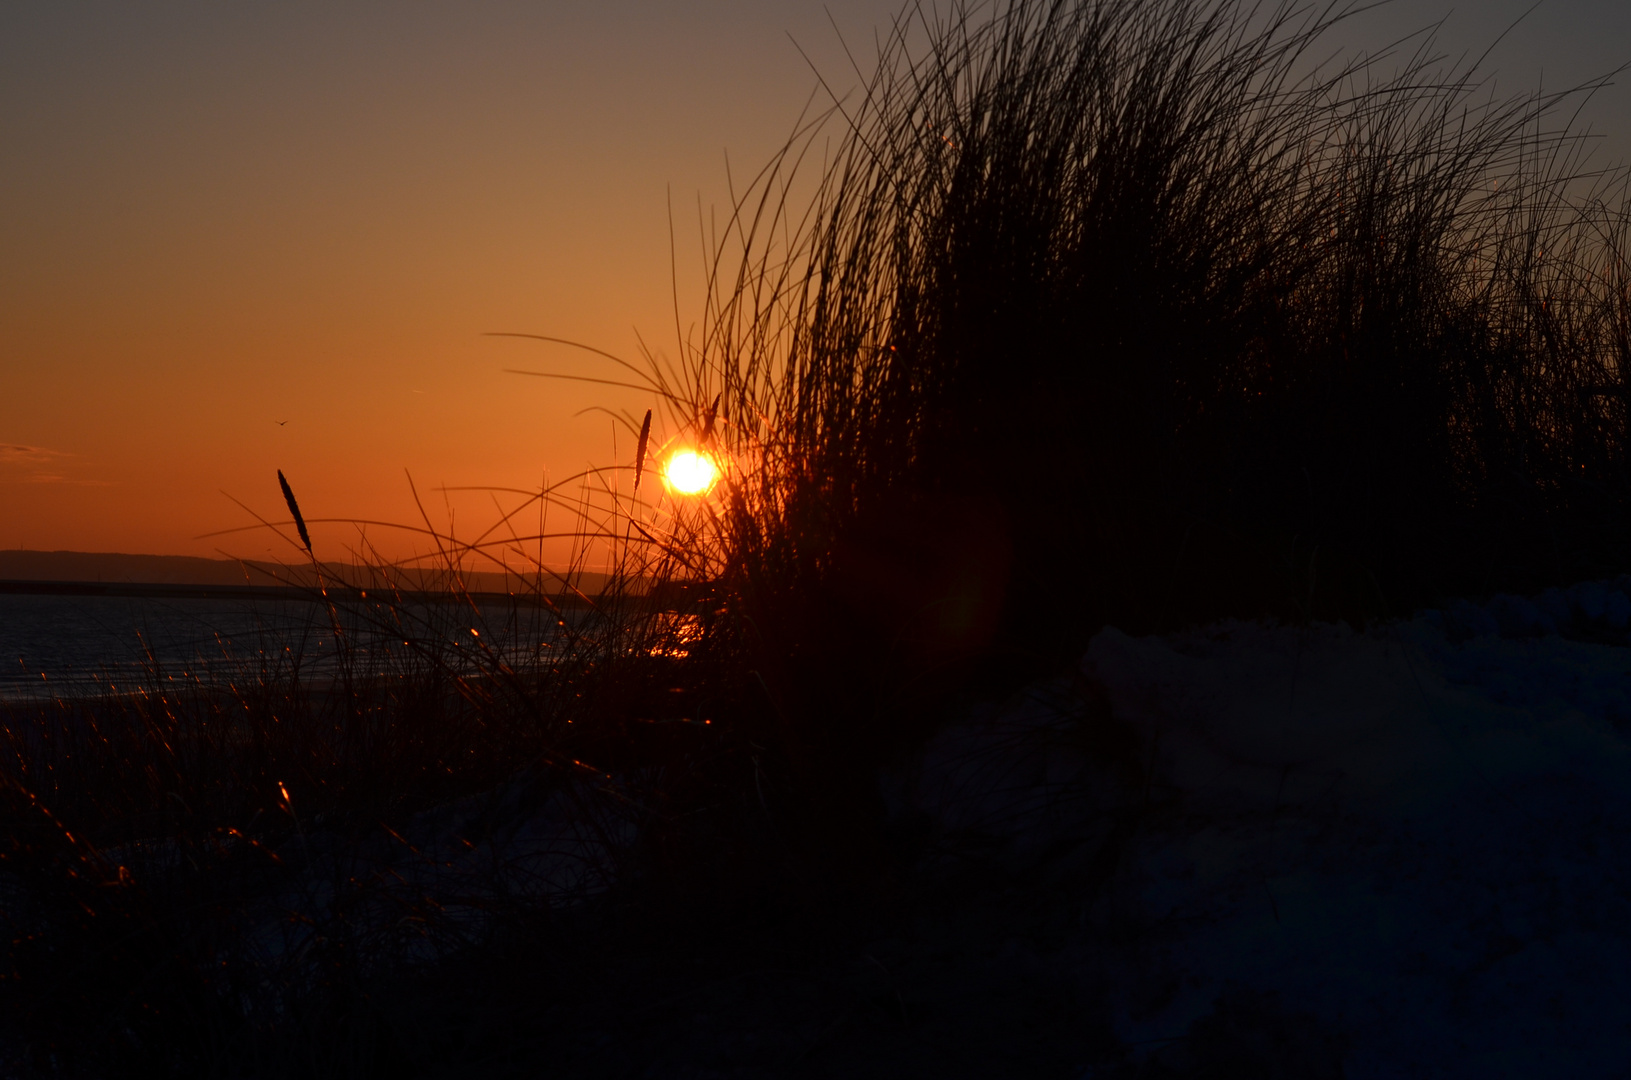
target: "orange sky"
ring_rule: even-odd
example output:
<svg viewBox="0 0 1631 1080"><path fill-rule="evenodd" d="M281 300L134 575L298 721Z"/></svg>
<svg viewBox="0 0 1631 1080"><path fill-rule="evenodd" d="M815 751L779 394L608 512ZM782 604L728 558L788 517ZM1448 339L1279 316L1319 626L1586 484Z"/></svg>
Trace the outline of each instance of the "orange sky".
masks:
<svg viewBox="0 0 1631 1080"><path fill-rule="evenodd" d="M287 473L308 516L412 520L405 469L442 515L438 485L527 485L611 459L610 421L585 406L648 407L639 394L505 375L509 365L609 375L602 362L558 348L478 336L491 329L560 335L635 357L634 329L671 354L674 340L667 202L671 190L680 236L681 320L697 314L696 204L726 205L725 151L738 177L757 169L785 138L816 81L789 34L836 86L856 83L821 3L144 4L6 5L0 12L0 375L0 546L174 554L289 554L264 534L195 539L251 520L223 492L272 517L284 517L274 470ZM1631 16L1599 0L1549 3L1496 53L1503 91L1576 81L1631 58ZM896 2L832 0L826 6L864 63ZM1477 49L1528 4L1489 1L1445 27L1445 42ZM1601 97L1590 116L1618 158L1631 98L1618 86ZM1360 29L1374 41L1436 13L1409 3ZM314 540L339 559L355 530L318 526ZM485 508L466 498L458 521L479 521ZM391 557L406 546L372 530Z"/></svg>

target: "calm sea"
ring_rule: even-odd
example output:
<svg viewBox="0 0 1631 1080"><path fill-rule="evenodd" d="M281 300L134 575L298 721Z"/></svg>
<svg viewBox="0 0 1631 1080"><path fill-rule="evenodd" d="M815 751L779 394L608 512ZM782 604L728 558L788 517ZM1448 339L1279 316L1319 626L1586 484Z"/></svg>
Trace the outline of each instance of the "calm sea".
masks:
<svg viewBox="0 0 1631 1080"><path fill-rule="evenodd" d="M0 594L0 699L17 700L76 696L133 687L157 670L170 677L197 677L207 682L243 678L245 673L298 656L304 669L315 674L334 665L332 623L328 606L301 599L199 598ZM411 636L420 641L437 638L460 644L469 642L471 616L449 604L419 604L403 611L412 620ZM401 640L378 609L340 610L341 624L353 647L366 651ZM547 636L538 610L481 623L486 643L511 650Z"/></svg>

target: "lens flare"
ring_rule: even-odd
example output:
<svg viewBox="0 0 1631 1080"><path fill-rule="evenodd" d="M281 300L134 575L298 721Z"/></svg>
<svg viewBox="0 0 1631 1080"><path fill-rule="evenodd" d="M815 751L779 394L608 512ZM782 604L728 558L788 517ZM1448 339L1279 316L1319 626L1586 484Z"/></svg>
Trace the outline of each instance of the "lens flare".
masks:
<svg viewBox="0 0 1631 1080"><path fill-rule="evenodd" d="M670 490L683 495L701 495L711 490L718 478L719 471L713 460L704 454L692 449L682 449L676 451L667 458L662 469L663 480Z"/></svg>

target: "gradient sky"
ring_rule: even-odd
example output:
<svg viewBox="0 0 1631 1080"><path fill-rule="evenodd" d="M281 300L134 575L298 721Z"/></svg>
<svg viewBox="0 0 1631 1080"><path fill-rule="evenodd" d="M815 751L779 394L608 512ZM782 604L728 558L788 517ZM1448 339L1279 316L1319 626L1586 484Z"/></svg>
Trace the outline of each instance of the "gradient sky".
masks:
<svg viewBox="0 0 1631 1080"><path fill-rule="evenodd" d="M660 352L674 353L676 286L682 323L694 322L699 305L697 207L727 205L726 153L737 178L755 171L785 139L817 82L796 41L834 87L854 86L838 30L864 64L899 4L872 0L661 3L12 3L0 15L0 546L171 554L289 555L265 534L195 539L251 520L227 493L269 517L284 517L274 470L287 472L308 516L412 520L406 469L445 524L440 485L529 485L611 459L610 421L585 406L648 407L639 394L504 374L513 365L605 376L604 363L555 347L480 337L483 331L524 331L577 339L633 359L636 327ZM1500 93L1569 86L1631 61L1631 5L1603 0L1545 0L1490 56ZM1467 4L1396 3L1331 41L1371 47L1449 14L1439 40L1446 53L1479 52L1530 6L1529 0ZM1604 137L1598 161L1631 159L1631 92L1622 84L1601 92L1584 117ZM330 558L342 558L355 530L319 526L313 534ZM680 237L678 281L670 275L669 193ZM479 522L492 506L463 497L458 522ZM368 536L395 557L406 545L375 529Z"/></svg>

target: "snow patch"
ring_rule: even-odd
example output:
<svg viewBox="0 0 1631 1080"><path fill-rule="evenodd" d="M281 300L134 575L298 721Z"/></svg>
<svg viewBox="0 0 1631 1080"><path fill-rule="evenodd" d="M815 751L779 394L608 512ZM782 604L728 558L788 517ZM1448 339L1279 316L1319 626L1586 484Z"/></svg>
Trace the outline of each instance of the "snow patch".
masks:
<svg viewBox="0 0 1631 1080"><path fill-rule="evenodd" d="M1624 733L1631 650L1528 633L1452 642L1431 619L1358 633L1343 627L1288 628L1235 624L1176 638L1134 639L1111 629L1094 639L1083 667L1106 686L1119 715L1140 729L1179 796L1174 810L1142 836L1132 875L1145 912L1160 923L1158 961L1187 976L1184 990L1153 1016L1121 1016L1121 1035L1133 1044L1185 1033L1231 981L1296 1002L1350 1041L1347 1076L1537 1076L1568 1062L1570 1075L1605 1075L1631 1061L1631 865L1631 748Z"/></svg>
<svg viewBox="0 0 1631 1080"><path fill-rule="evenodd" d="M886 784L897 821L916 815L942 852L975 849L1033 861L1070 843L1116 856L1116 871L1070 954L1082 984L1109 993L1118 1037L1148 1057L1200 1046L1264 1002L1283 1003L1279 1019L1252 1021L1265 1031L1304 1016L1308 1045L1341 1045L1341 1072L1352 1080L1391 1077L1625 1076L1631 1059L1631 775L1631 604L1622 578L1529 597L1501 596L1366 629L1226 622L1184 634L1136 638L1111 628L1094 637L1076 679L1033 688L1003 709L941 733L912 767ZM1108 757L1085 744L1105 726L1131 742ZM1109 833L1132 813L1131 837L1111 846ZM1097 714L1084 685L1103 697Z"/></svg>

